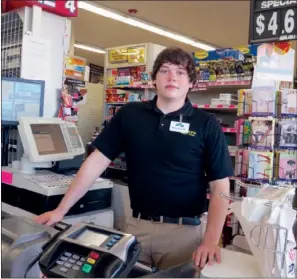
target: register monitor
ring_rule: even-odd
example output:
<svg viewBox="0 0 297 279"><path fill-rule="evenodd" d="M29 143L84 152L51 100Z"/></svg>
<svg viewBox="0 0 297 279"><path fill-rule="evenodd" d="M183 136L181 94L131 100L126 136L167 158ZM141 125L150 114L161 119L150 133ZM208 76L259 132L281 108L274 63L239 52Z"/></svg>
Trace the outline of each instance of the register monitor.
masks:
<svg viewBox="0 0 297 279"><path fill-rule="evenodd" d="M1 118L2 125L17 125L20 117L24 116L31 117L39 117L43 116L44 96L45 81L30 80L18 78L11 78L3 77L1 86L2 98L2 120Z"/></svg>
<svg viewBox="0 0 297 279"><path fill-rule="evenodd" d="M56 161L71 159L78 155L84 154L85 150L81 137L78 133L76 125L73 123L65 121L59 118L39 118L21 117L19 120L18 130L24 149L24 154L21 163L21 173L34 173L36 167L45 168L51 168Z"/></svg>

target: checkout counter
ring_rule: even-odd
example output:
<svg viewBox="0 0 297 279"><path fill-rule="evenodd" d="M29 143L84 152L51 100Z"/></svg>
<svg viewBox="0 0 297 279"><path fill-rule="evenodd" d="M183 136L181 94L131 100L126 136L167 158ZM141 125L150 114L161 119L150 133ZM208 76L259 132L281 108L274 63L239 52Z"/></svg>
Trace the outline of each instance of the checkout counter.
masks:
<svg viewBox="0 0 297 279"><path fill-rule="evenodd" d="M82 223L78 223L72 226L64 223L59 223L52 227L39 224L28 218L4 214L2 218L1 246L2 252L2 262L1 277L6 278L40 278L44 276L51 278L103 278L126 277L133 277L147 274L152 272L150 268L137 262L140 251L140 246L136 239L133 235L127 234L108 228Z"/></svg>
<svg viewBox="0 0 297 279"><path fill-rule="evenodd" d="M261 277L252 256L222 249L222 261L220 265L207 266L200 272L191 262L161 271L155 271L148 266L137 262L141 247L134 236L109 228L83 223L78 223L72 226L64 223L59 223L52 227L35 223L32 219L2 214L2 265L1 276L5 278L40 278L44 276L51 278L112 278L116 277L129 278L143 277L150 278L173 278L222 277L223 269L228 277ZM230 270L235 261L240 265Z"/></svg>

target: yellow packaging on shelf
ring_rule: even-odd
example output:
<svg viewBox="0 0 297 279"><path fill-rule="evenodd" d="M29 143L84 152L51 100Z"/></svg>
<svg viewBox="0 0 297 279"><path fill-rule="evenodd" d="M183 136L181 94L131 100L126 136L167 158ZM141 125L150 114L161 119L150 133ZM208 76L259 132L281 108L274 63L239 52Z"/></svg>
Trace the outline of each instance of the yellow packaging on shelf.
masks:
<svg viewBox="0 0 297 279"><path fill-rule="evenodd" d="M134 47L132 48L128 48L128 63L131 64L145 63L145 48L143 47Z"/></svg>
<svg viewBox="0 0 297 279"><path fill-rule="evenodd" d="M123 63L127 63L128 61L127 49L126 48L124 49L112 49L108 51L108 62L111 64Z"/></svg>

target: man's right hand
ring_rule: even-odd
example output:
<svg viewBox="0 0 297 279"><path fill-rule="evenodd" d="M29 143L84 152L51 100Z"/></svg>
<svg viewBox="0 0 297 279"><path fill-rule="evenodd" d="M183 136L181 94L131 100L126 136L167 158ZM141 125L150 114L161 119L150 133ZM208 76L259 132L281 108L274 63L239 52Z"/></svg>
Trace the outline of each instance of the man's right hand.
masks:
<svg viewBox="0 0 297 279"><path fill-rule="evenodd" d="M34 221L38 222L36 223L44 224L49 226L55 224L63 219L64 215L59 209L55 209L55 210L44 213L34 218Z"/></svg>

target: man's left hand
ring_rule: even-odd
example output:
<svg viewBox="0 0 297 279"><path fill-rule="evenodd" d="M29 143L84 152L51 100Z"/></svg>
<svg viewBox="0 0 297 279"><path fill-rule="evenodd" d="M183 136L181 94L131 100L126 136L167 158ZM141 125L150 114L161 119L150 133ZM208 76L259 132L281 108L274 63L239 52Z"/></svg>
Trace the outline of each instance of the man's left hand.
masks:
<svg viewBox="0 0 297 279"><path fill-rule="evenodd" d="M195 265L201 269L207 264L211 265L215 262L221 263L219 262L221 261L220 254L220 248L218 245L211 243L202 243L193 253L193 259L195 263Z"/></svg>

